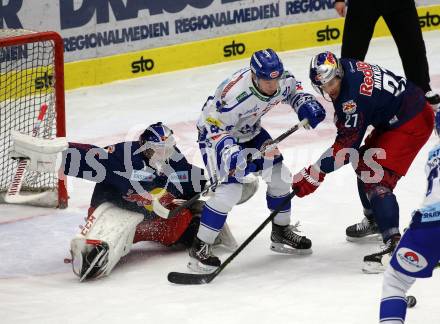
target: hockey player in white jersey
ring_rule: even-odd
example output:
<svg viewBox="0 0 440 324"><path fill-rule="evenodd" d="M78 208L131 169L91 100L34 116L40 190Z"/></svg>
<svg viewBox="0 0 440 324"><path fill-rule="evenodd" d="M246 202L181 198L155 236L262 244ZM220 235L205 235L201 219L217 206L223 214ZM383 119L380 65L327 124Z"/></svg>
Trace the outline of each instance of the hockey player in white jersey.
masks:
<svg viewBox="0 0 440 324"><path fill-rule="evenodd" d="M216 188L213 197L208 200L203 209L198 233L189 252L190 256L189 268L195 271L208 272L212 271L221 264L219 258L213 255L211 247L223 226L230 211L238 202L246 175L252 172L258 172L268 185L266 198L268 210L274 210L290 191L291 174L288 169L282 162L283 158L278 149L268 145L272 139L266 130L260 126L261 117L280 103L289 103L296 112L300 120L307 118L310 127L315 128L325 117L325 111L320 103L310 94L299 92L302 88L290 72L285 70L280 59L272 49L256 51L251 58L250 67L239 70L219 85L214 94L207 99L197 124L199 134L198 141L211 181L220 181L221 185ZM300 251L310 253L312 242L307 238L295 233L295 227L290 225L290 202L275 218L272 225L271 249L277 252L292 253ZM260 151L266 146L270 147L261 156ZM252 162L248 160L248 154L252 154Z"/></svg>
<svg viewBox="0 0 440 324"><path fill-rule="evenodd" d="M413 213L411 222L409 227L405 232L395 250L390 262L390 266L386 270L384 274L382 293L382 297L380 305L380 323L393 324L403 324L405 320L407 306L406 293L417 278L427 278L432 276L433 269L437 266L440 259L440 142L429 153L428 160L425 168L427 179L427 188L425 198L421 207ZM436 132L440 137L440 112L437 112L435 118Z"/></svg>

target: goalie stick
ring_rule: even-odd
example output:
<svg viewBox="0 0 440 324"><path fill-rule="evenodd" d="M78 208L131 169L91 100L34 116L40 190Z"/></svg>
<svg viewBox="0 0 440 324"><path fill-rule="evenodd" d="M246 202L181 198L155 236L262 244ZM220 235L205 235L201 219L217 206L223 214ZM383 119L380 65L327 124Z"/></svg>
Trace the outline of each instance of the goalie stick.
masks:
<svg viewBox="0 0 440 324"><path fill-rule="evenodd" d="M213 190L220 184L225 180L221 179L215 181L199 193L194 196L190 199L184 202L174 209L173 210L169 210L161 205L159 201L153 201L153 209L155 213L159 216L163 218L171 218L178 214L181 210L190 206L202 196L205 196L209 191ZM307 125L309 120L304 119L286 131L276 138L266 146L264 148L260 153L262 153L278 144L282 141L300 128ZM253 158L251 156L250 160Z"/></svg>
<svg viewBox="0 0 440 324"><path fill-rule="evenodd" d="M7 203L22 203L28 200L28 199L19 195L20 190L22 186L27 165L28 165L28 159L20 158L18 163L17 168L12 181L3 200ZM47 104L43 103L41 106L37 120L32 131L32 136L35 137L37 136L45 115L48 108ZM37 196L46 196L45 192L40 194L32 195L34 200Z"/></svg>
<svg viewBox="0 0 440 324"><path fill-rule="evenodd" d="M196 273L192 273L170 272L168 275L168 279L171 283L180 284L190 285L203 284L209 283L222 271L263 229L285 206L294 196L296 194L292 191L280 204L258 228L238 247L236 251L229 256L214 272L205 274Z"/></svg>

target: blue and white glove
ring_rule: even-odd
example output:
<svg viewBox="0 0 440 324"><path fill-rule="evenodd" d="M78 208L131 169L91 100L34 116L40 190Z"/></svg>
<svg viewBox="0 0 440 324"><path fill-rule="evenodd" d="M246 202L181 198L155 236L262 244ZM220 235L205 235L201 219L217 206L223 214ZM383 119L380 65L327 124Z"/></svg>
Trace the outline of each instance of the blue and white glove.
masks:
<svg viewBox="0 0 440 324"><path fill-rule="evenodd" d="M238 145L234 145L225 149L222 154L222 159L225 167L224 171L225 170L229 176L243 177L256 170L256 165L250 161L247 161L247 158L245 154L244 155Z"/></svg>
<svg viewBox="0 0 440 324"><path fill-rule="evenodd" d="M319 123L325 119L326 113L323 107L312 95L304 93L300 93L294 96L291 104L294 109L297 113L298 117L301 121L306 118L308 119L310 127L315 128Z"/></svg>
<svg viewBox="0 0 440 324"><path fill-rule="evenodd" d="M222 171L226 174L230 176L234 176L243 177L250 173L255 171L256 166L253 162L248 162L246 154L242 154L241 148L231 136L224 137L217 143L216 148L218 158L218 162L221 167Z"/></svg>
<svg viewBox="0 0 440 324"><path fill-rule="evenodd" d="M311 127L314 128L321 122L325 119L326 113L323 107L318 101L314 100L315 101L308 101L301 105L298 110L298 117L301 121L306 118L308 119L308 122Z"/></svg>

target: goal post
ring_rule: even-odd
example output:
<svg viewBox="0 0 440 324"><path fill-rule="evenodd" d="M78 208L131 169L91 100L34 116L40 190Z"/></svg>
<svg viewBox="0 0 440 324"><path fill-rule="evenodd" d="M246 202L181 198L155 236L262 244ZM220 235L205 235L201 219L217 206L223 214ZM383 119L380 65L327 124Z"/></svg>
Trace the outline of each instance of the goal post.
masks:
<svg viewBox="0 0 440 324"><path fill-rule="evenodd" d="M36 137L44 138L66 137L65 114L63 39L57 32L37 32L25 30L9 29L0 29L0 171L0 202L4 203L4 196L9 187L17 169L18 161L10 159L9 154L11 143L10 131L15 130L31 135L41 107L46 104L48 108ZM25 195L31 205L46 206L63 208L67 207L68 198L65 177L55 174L39 173L31 171L26 171L20 195Z"/></svg>

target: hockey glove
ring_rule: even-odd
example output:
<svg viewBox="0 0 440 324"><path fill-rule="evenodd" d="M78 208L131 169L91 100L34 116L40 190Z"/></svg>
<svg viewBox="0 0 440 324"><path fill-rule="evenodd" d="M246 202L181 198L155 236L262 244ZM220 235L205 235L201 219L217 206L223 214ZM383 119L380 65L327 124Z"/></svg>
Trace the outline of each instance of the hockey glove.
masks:
<svg viewBox="0 0 440 324"><path fill-rule="evenodd" d="M243 154L239 145L235 144L235 140L230 137L224 139L224 148L221 152L221 163L223 166L223 170L230 176L234 176L237 178L241 178L252 172L256 171L256 165L248 160L246 154ZM220 142L216 145L219 146Z"/></svg>
<svg viewBox="0 0 440 324"><path fill-rule="evenodd" d="M292 187L295 193L295 195L301 198L312 193L317 189L324 179L326 174L316 169L312 165L307 168L305 168L295 175L294 174L293 180Z"/></svg>
<svg viewBox="0 0 440 324"><path fill-rule="evenodd" d="M229 176L242 177L244 177L250 173L255 171L257 167L256 166L254 162L248 161L247 160L243 154L239 154L242 152L239 150L234 152L233 152L230 157L229 172Z"/></svg>
<svg viewBox="0 0 440 324"><path fill-rule="evenodd" d="M323 107L318 101L314 100L310 100L305 102L299 107L297 112L299 120L301 121L306 118L307 120L308 118L308 124L313 128L314 128L321 122L325 119L326 113Z"/></svg>
<svg viewBox="0 0 440 324"><path fill-rule="evenodd" d="M273 144L273 140L269 139L270 140L266 140L262 145L262 149L261 147L262 154L266 159L273 160L279 157L281 154L276 144Z"/></svg>

